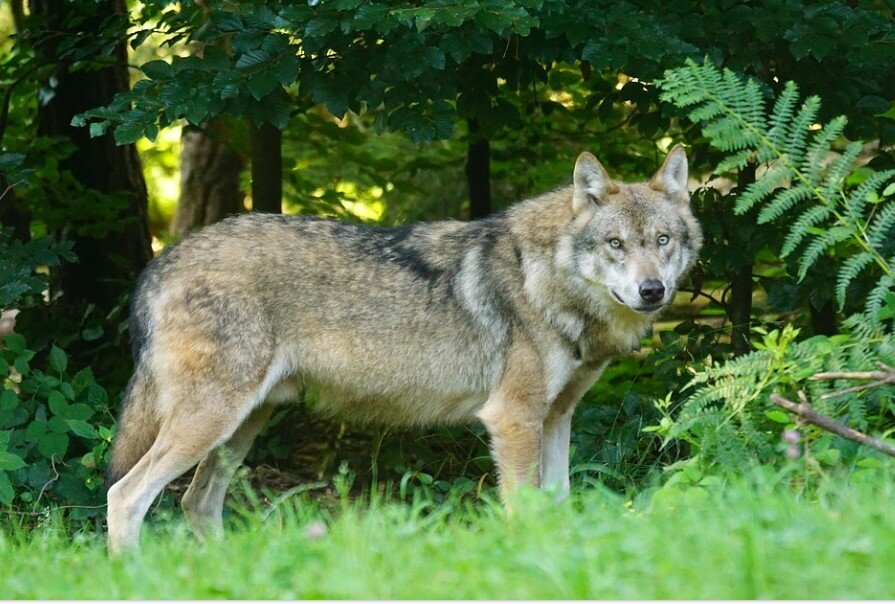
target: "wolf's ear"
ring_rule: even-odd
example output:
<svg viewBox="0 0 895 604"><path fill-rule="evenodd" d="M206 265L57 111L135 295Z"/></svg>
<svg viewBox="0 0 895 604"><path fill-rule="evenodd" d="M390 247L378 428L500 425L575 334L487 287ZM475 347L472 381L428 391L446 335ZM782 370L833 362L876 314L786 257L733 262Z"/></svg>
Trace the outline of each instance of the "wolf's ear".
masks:
<svg viewBox="0 0 895 604"><path fill-rule="evenodd" d="M598 203L605 195L617 192L618 188L595 156L587 152L582 152L576 162L574 171L573 204L573 211L577 213L592 203Z"/></svg>
<svg viewBox="0 0 895 604"><path fill-rule="evenodd" d="M688 162L686 154L682 145L678 144L673 147L668 154L662 166L650 180L650 186L656 190L663 191L672 197L679 197L683 199L688 199Z"/></svg>

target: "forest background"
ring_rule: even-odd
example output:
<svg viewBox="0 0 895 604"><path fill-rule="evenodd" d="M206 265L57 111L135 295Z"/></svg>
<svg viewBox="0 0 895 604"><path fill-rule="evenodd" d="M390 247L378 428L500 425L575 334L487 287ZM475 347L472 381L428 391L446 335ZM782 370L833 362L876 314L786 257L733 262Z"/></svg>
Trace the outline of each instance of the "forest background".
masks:
<svg viewBox="0 0 895 604"><path fill-rule="evenodd" d="M232 214L251 210L315 215L384 226L447 218L476 219L571 181L573 161L581 150L592 151L616 178L635 181L651 175L674 142L687 144L695 209L706 233L706 246L691 281L634 355L613 363L576 412L573 428L573 481L576 491L605 490L633 502L648 502L663 493L718 487L750 469L798 494L816 493L823 485L889 481L893 467L884 450L893 433L895 194L895 33L892 2L770 0L758 2L471 0L270 2L75 0L13 0L0 5L0 284L4 337L0 365L0 505L14 526L33 526L51 517L71 531L102 531L103 475L122 391L132 370L126 319L136 277L152 256L193 230ZM377 430L320 419L298 406L280 411L248 459L235 500L242 506L262 508L300 491L320 502L382 494L405 499L420 491L435 504L468 505L494 497L493 470L482 428ZM877 439L874 449L810 422L811 411ZM811 407L791 414L772 401L772 394ZM164 496L161 510L170 509L185 486L179 483Z"/></svg>

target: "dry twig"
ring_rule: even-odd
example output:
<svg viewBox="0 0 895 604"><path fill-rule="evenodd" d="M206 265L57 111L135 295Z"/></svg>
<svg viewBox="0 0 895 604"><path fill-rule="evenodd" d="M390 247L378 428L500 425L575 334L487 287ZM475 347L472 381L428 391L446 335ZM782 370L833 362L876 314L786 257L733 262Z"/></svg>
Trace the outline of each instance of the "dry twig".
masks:
<svg viewBox="0 0 895 604"><path fill-rule="evenodd" d="M845 394L888 384L895 384L895 368L879 362L880 371L853 372L826 372L816 374L809 379L816 380L859 379L864 380L875 380L867 384L860 384L824 394L819 398L822 400L836 397Z"/></svg>
<svg viewBox="0 0 895 604"><path fill-rule="evenodd" d="M895 446L838 423L830 417L818 412L805 400L801 403L796 403L773 393L770 398L772 403L797 415L805 421L845 438L880 451L895 458Z"/></svg>

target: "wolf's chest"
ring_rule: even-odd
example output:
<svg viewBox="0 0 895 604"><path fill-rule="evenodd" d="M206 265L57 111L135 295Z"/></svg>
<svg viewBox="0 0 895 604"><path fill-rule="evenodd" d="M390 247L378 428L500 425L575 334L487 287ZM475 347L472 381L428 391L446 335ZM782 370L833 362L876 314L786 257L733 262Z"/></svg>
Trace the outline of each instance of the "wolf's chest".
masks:
<svg viewBox="0 0 895 604"><path fill-rule="evenodd" d="M617 312L612 314L604 320L596 320L589 324L583 332L578 343L581 360L586 364L591 365L599 364L611 357L626 354L638 348L641 340L646 334L653 320L649 316L630 312Z"/></svg>

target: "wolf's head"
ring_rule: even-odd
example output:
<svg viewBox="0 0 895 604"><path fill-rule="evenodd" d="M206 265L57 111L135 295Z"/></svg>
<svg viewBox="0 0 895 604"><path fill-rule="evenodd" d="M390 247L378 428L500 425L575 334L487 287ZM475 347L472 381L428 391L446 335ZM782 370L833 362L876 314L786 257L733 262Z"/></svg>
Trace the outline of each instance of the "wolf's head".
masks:
<svg viewBox="0 0 895 604"><path fill-rule="evenodd" d="M578 291L605 311L618 304L641 313L656 312L672 300L682 277L695 262L702 243L701 231L689 207L687 156L681 146L676 146L669 153L663 165L649 181L630 184L614 181L595 157L589 153L581 153L575 165L572 201L574 218L568 229L560 264L569 271Z"/></svg>

